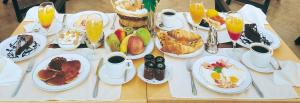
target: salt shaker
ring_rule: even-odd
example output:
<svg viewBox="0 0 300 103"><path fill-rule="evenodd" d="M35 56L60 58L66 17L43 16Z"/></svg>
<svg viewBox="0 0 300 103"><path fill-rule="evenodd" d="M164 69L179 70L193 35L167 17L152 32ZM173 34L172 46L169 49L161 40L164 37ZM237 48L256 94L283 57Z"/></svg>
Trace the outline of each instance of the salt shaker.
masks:
<svg viewBox="0 0 300 103"><path fill-rule="evenodd" d="M217 48L218 44L217 31L213 26L210 26L210 28L208 34L207 43L205 45L205 49L208 53L212 54L216 54L218 51L218 46Z"/></svg>

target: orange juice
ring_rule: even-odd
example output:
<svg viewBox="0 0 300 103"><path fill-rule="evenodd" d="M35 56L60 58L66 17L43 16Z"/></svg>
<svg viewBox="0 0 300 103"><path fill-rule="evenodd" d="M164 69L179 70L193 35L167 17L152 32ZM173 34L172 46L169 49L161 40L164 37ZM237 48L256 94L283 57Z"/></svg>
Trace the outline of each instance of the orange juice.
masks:
<svg viewBox="0 0 300 103"><path fill-rule="evenodd" d="M200 24L200 23L203 18L205 14L204 6L203 3L191 3L189 7L191 17L192 17L194 23L199 24Z"/></svg>
<svg viewBox="0 0 300 103"><path fill-rule="evenodd" d="M43 27L47 29L48 28L49 28L54 18L55 12L55 10L53 6L51 5L47 5L44 7L39 7L38 11L38 15L39 21Z"/></svg>
<svg viewBox="0 0 300 103"><path fill-rule="evenodd" d="M231 39L235 41L237 41L239 39L242 32L244 28L244 23L242 19L235 17L228 17L226 20L226 24L227 30Z"/></svg>
<svg viewBox="0 0 300 103"><path fill-rule="evenodd" d="M97 19L99 20L93 19L88 19L86 23L86 27L87 37L90 42L93 43L99 42L99 41L102 36L103 28L103 24L102 19Z"/></svg>

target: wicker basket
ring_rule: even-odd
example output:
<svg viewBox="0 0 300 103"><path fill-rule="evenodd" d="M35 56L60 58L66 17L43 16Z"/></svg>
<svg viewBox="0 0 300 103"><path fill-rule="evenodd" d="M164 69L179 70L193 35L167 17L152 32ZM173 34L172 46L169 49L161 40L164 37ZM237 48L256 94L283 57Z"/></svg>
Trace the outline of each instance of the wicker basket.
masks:
<svg viewBox="0 0 300 103"><path fill-rule="evenodd" d="M147 27L147 23L148 17L147 17L148 15L147 14L141 15L130 14L122 12L117 9L116 8L115 0L111 0L111 3L113 7L115 12L116 12L120 19L119 20L120 25L126 27L140 28L141 27Z"/></svg>

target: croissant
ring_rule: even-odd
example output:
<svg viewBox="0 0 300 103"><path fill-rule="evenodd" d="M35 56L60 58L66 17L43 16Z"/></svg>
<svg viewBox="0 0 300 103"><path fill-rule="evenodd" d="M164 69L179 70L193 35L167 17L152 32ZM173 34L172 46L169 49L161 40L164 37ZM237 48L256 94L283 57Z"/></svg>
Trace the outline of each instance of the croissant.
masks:
<svg viewBox="0 0 300 103"><path fill-rule="evenodd" d="M201 38L200 35L198 35L194 33L183 30L177 29L170 31L167 32L169 36L170 36L176 39L177 40L185 40L189 41L198 40Z"/></svg>

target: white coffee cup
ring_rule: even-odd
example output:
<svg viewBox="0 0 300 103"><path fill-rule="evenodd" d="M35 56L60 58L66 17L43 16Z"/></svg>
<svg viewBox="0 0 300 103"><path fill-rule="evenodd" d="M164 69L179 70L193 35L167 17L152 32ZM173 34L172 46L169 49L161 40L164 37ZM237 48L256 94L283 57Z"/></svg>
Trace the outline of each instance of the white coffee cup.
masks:
<svg viewBox="0 0 300 103"><path fill-rule="evenodd" d="M272 59L273 51L273 49L271 47L261 43L252 43L250 46L250 59L251 61L255 66L263 68L263 67L267 67L270 63Z"/></svg>
<svg viewBox="0 0 300 103"><path fill-rule="evenodd" d="M176 24L176 22L175 22L177 18L176 17L176 11L172 9L166 9L162 10L161 16L163 25L166 27L170 28L175 26Z"/></svg>
<svg viewBox="0 0 300 103"><path fill-rule="evenodd" d="M108 55L105 60L105 63L107 68L107 72L108 76L115 79L120 78L122 78L127 67L127 65L126 64L131 61L127 60L126 59L126 55L124 53L120 52L114 52L109 54ZM115 59L114 61L116 62L112 62L113 58ZM116 59L114 58L118 58L118 60ZM119 59L123 58L122 59L122 60Z"/></svg>

